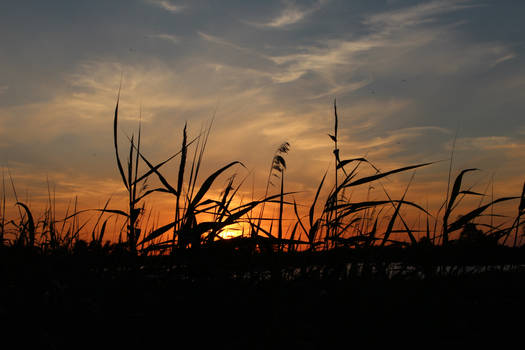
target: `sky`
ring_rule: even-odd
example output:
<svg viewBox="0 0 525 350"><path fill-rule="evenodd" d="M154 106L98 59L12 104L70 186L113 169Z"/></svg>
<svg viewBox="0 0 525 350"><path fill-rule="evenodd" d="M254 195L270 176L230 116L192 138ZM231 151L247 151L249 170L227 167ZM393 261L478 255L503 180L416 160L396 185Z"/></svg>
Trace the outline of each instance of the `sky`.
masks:
<svg viewBox="0 0 525 350"><path fill-rule="evenodd" d="M336 98L339 118L339 146L342 158L365 157L383 171L416 163L442 161L418 170L408 193L409 199L431 207L439 206L446 193L452 147L453 151L452 176L469 167L481 169L466 176L465 185L486 193L489 188L495 196L520 195L525 172L525 46L523 17L525 2L506 0L433 0L429 1L373 0L250 1L108 0L8 0L0 2L0 161L6 174L11 173L19 197L38 209L48 201L48 183L60 204L78 197L81 208L101 207L110 196L118 208L125 193L116 165L112 139L113 115L118 92L121 85L119 136L124 150L126 137L137 131L139 118L142 122L142 150L151 162L160 162L179 150L185 122L191 138L213 119L213 125L203 163L203 174L208 174L234 160L241 161L246 167L236 167L239 178L248 177L240 195L262 195L275 150L285 141L292 147L286 157L286 190L299 192L296 198L308 205L324 173L333 165L332 142L328 136L334 123L333 103ZM395 176L383 182L393 194L400 195L409 181L407 176ZM148 202L160 212L168 211L173 199L161 194ZM176 182L177 161L164 167L166 176ZM226 182L226 175L219 179L214 189L218 194ZM7 195L14 210L12 191L8 185Z"/></svg>

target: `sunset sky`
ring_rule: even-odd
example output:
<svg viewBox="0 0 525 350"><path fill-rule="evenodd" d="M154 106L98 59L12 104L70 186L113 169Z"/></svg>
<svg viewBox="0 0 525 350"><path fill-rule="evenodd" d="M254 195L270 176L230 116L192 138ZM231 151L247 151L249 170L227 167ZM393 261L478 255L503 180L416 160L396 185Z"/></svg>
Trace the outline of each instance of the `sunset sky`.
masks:
<svg viewBox="0 0 525 350"><path fill-rule="evenodd" d="M424 1L382 0L253 1L103 0L10 0L0 2L0 164L11 172L20 200L28 198L34 210L47 201L47 177L61 204L77 195L81 208L100 207L112 195L117 208L125 192L116 167L112 133L113 113L122 76L120 138L125 159L125 136L136 131L142 113L143 153L153 162L159 162L179 150L185 121L191 138L215 116L201 174L208 174L235 159L247 166L236 168L240 179L249 176L241 194L251 196L253 182L257 197L262 195L274 152L286 140L292 147L287 155L286 190L302 192L296 196L307 205L327 168L333 167L332 143L327 135L333 126L333 101L337 98L341 158L366 157L383 171L406 165L450 159L451 144L457 132L452 176L462 169L476 167L482 170L468 175L464 183L483 193L494 178L494 196L520 195L525 173L525 2L506 0L446 0ZM435 207L445 196L449 162L445 161L418 170L407 199ZM407 184L409 173L383 182L397 196ZM171 198L160 194L147 202L161 211L170 206ZM166 176L176 182L177 160L164 169ZM214 193L219 193L231 172L217 180ZM8 190L9 210L14 209L12 193Z"/></svg>

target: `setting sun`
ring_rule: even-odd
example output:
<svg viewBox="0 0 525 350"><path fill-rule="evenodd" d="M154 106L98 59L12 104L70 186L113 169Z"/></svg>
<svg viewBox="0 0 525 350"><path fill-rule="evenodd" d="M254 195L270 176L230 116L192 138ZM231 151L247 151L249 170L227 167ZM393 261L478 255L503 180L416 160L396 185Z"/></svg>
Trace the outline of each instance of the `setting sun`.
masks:
<svg viewBox="0 0 525 350"><path fill-rule="evenodd" d="M222 230L219 234L219 236L224 239L229 239L241 236L242 235L242 231L240 229L236 229L230 228L232 229L228 229Z"/></svg>

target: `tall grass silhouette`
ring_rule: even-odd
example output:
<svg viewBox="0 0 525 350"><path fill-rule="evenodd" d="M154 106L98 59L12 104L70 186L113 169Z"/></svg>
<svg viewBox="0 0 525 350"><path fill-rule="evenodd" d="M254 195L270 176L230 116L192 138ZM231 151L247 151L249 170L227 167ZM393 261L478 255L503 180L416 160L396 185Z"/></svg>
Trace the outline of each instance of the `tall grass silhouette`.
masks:
<svg viewBox="0 0 525 350"><path fill-rule="evenodd" d="M353 250L388 247L416 247L422 244L446 247L475 236L467 234L479 230L476 225L488 209L500 203L519 199L517 214L511 224L495 226L483 223L484 230L476 237L497 246L511 242L512 247L521 247L522 216L525 210L525 186L520 196L496 198L457 217L458 206L464 198L485 195L462 187L464 177L477 169L465 169L459 172L438 211L433 215L419 204L405 199L414 176L413 174L400 199L393 198L380 181L393 175L431 166L436 162L419 163L381 172L371 161L363 157L345 159L339 147L339 118L336 101L333 105L333 131L328 135L333 145L333 186L325 190L328 172L323 175L310 203L303 205L297 202L293 192L286 192L286 155L292 147L288 142L282 143L276 150L271 162L263 198L243 202L237 197L243 181L235 184L236 174L230 177L218 198L211 196L216 180L227 172L244 166L239 160L231 161L200 180L203 159L212 127L212 122L193 139L188 138L187 125L183 128L180 149L160 163L154 164L150 162L141 147L141 122L136 133L127 138L129 147L124 163L119 148L119 90L113 118L113 137L116 166L128 197L127 209L109 208L109 199L103 208L77 210L77 199L72 208L67 208L64 219L58 220L50 189L48 205L43 219L36 220L28 205L18 200L13 179L9 176L19 212L19 221L6 219L6 196L5 175L3 181L2 214L0 235L4 246L26 247L38 251L50 253L57 250L73 252L77 245L102 248L108 229L109 215L117 215L125 220L124 237L120 231L118 242L106 242L106 251L112 245L133 255L175 255L206 248L226 247L251 251L251 255L265 252L298 253L328 252L343 248ZM159 227L146 227L142 221L146 218L144 200L153 195L167 195L173 197L174 209L172 220ZM87 212L98 212L89 243L81 243L80 234L86 223L80 224L79 215ZM426 227L410 227L401 211L403 207L425 216ZM371 200L368 195L364 200L355 200L357 190L369 191L372 186L383 189L385 199ZM221 235L222 231L234 225L240 225L250 231L227 242ZM164 165L178 160L177 177L172 181L163 174ZM277 207L276 217L267 215L269 204ZM154 189L149 187L151 177L156 177L160 185ZM373 174L359 176L362 167L367 167ZM289 225L290 217L284 218L285 211L296 220ZM278 188L277 193L270 195L270 187ZM7 239L8 225L13 239ZM322 198L323 191L328 193Z"/></svg>
<svg viewBox="0 0 525 350"><path fill-rule="evenodd" d="M523 217L525 210L525 183L520 196L496 198L466 210L459 207L465 198L490 197L465 186L463 179L478 169L461 169L454 179L450 162L448 189L436 214L406 197L417 169L434 166L435 162L424 162L382 171L366 157L345 158L341 146L337 103L333 104L334 128L326 142L333 142L333 166L322 175L308 203L298 203L293 189L287 184L289 165L286 160L294 145L283 141L271 158L263 196L246 201L239 194L245 179L238 181L236 172L245 166L236 159L203 176L203 162L212 122L191 139L184 124L179 149L159 163L150 162L142 143L141 123L128 140L125 158L119 145L119 96L113 116L113 144L117 173L126 192L126 205L114 208L108 198L103 207L79 210L77 198L68 205L63 216L57 214L55 196L48 183L48 199L43 215L36 216L29 203L19 199L13 177L8 173L18 216L7 218L7 179L3 172L0 229L0 279L0 316L11 321L5 330L23 345L47 349L68 348L82 340L86 346L135 347L139 344L149 348L182 345L183 340L195 347L258 348L332 348L364 342L368 345L428 344L485 343L489 340L501 341L520 334L519 323L510 322L523 313L524 270ZM145 199L169 196L175 208L168 222L160 226L146 210ZM493 224L493 206L514 200L517 204L516 216L509 223ZM382 183L387 178L404 173L411 177L398 198L392 195ZM242 235L227 240L220 234L234 225L243 227ZM166 176L165 164L178 161L175 179ZM371 199L371 187L383 190L384 199ZM424 225L410 225L409 216L422 215ZM228 176L224 186L218 187L219 178ZM35 325L28 338L28 323Z"/></svg>

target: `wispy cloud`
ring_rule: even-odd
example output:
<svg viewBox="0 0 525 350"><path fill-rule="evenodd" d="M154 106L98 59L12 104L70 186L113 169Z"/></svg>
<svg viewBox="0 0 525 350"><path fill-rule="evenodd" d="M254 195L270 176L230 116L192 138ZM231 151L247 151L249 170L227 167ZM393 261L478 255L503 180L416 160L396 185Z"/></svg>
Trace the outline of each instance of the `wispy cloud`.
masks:
<svg viewBox="0 0 525 350"><path fill-rule="evenodd" d="M0 86L0 95L5 93L8 89L9 87L6 85L2 85L4 86Z"/></svg>
<svg viewBox="0 0 525 350"><path fill-rule="evenodd" d="M172 34L152 34L154 35L149 35L148 37L156 39L166 40L169 41L174 44L178 44L180 42L180 38Z"/></svg>
<svg viewBox="0 0 525 350"><path fill-rule="evenodd" d="M285 5L284 9L277 16L270 20L266 22L262 23L250 23L250 24L261 27L282 28L299 22L311 14L319 10L328 0L318 0L312 5L308 7L303 6L299 6L296 2L288 0L287 1L283 1Z"/></svg>
<svg viewBox="0 0 525 350"><path fill-rule="evenodd" d="M456 146L458 150L467 151L486 151L493 150L512 149L516 149L523 148L523 144L511 137L507 136L482 136L478 137L464 137L459 139Z"/></svg>
<svg viewBox="0 0 525 350"><path fill-rule="evenodd" d="M356 63L354 57L359 53L384 44L371 38L366 38L356 41L334 40L322 48L314 47L308 48L305 53L293 54L282 56L278 56L270 58L277 64L287 66L287 68L273 77L274 81L281 83L290 82L298 79L309 71L324 72L330 71L338 68L342 65L350 66Z"/></svg>
<svg viewBox="0 0 525 350"><path fill-rule="evenodd" d="M214 44L227 47L252 56L255 56L269 62L273 60L269 57L260 53L255 50L248 47L244 47L224 39L220 37L208 34L201 31L196 32L202 39ZM268 76L269 74L261 71L258 75L263 75ZM242 69L241 67L237 69Z"/></svg>
<svg viewBox="0 0 525 350"><path fill-rule="evenodd" d="M245 48L226 40L221 38L220 37L208 34L198 30L197 34L203 39L210 42L221 45L230 47L240 51L247 51L249 50Z"/></svg>
<svg viewBox="0 0 525 350"><path fill-rule="evenodd" d="M168 11L172 13L178 13L182 11L186 8L186 6L178 5L174 4L168 0L148 0L148 2L160 7L167 11Z"/></svg>
<svg viewBox="0 0 525 350"><path fill-rule="evenodd" d="M381 147L387 150L387 146L391 146L397 143L398 145L401 141L405 142L408 140L417 138L431 132L436 133L445 134L449 134L449 131L443 128L434 126L427 126L425 127L413 127L400 129L396 130L388 131L386 136L381 136L373 138L366 142L355 145L356 149L371 149Z"/></svg>
<svg viewBox="0 0 525 350"><path fill-rule="evenodd" d="M415 33L409 33L397 34L393 28L400 29L399 24L409 22L415 24L422 23L423 19L445 11L451 11L454 6L450 6L453 1L435 1L424 6L420 5L406 8L393 12L386 12L371 16L363 21L372 30L369 34L353 40L341 39L334 39L320 43L316 46L311 46L307 48L300 48L301 53L276 56L271 58L275 63L285 68L273 77L274 81L281 83L291 82L300 78L308 72L316 72L326 77L335 76L334 71L340 71L343 65L347 68L342 70L351 73L366 64L361 57L364 53L373 49L392 47L398 48L403 47L411 47L423 45L431 40L434 34L428 30Z"/></svg>
<svg viewBox="0 0 525 350"><path fill-rule="evenodd" d="M365 20L365 24L384 28L385 26L390 27L399 27L412 26L433 21L435 16L457 11L463 9L480 6L479 4L472 4L471 0L436 0L429 2L420 4L410 7L403 8L398 10L383 12L369 17Z"/></svg>
<svg viewBox="0 0 525 350"><path fill-rule="evenodd" d="M501 63L505 62L509 60L511 60L517 57L517 55L513 53L509 53L497 59L493 62L491 66L493 67Z"/></svg>
<svg viewBox="0 0 525 350"><path fill-rule="evenodd" d="M426 72L434 70L442 74L453 73L477 62L492 66L516 57L503 45L492 43L468 45L460 50L458 41L453 34L459 23L441 24L433 27L425 26L428 22L436 21L438 15L478 6L467 0L436 0L431 2L380 13L366 17L362 22L369 33L351 40L343 38L320 41L310 47L296 47L297 53L271 57L271 60L282 68L271 77L276 83L287 83L295 81L311 72L316 74L330 84L333 91L343 91L351 83L357 90L373 81L368 77L360 77L357 82L352 78L356 72L369 71L394 72L400 64L413 71L423 65ZM457 51L439 49L431 45L440 46L444 37L447 45L458 45ZM417 64L406 67L407 61L416 61ZM353 91L355 89L349 88L345 91ZM397 59L404 55L411 56ZM420 59L415 58L419 55Z"/></svg>

